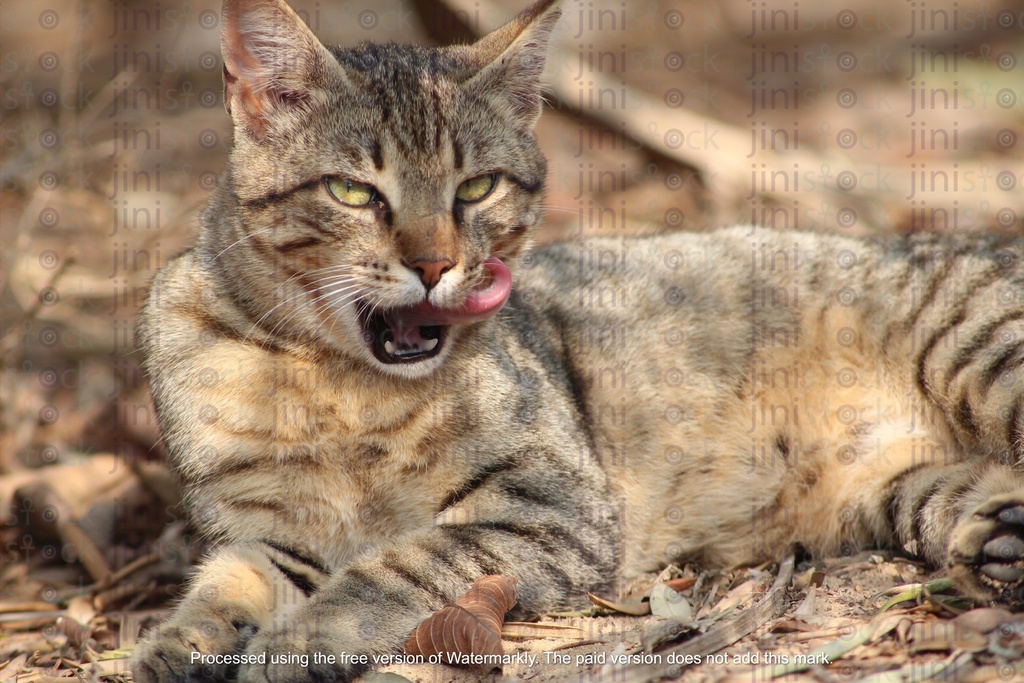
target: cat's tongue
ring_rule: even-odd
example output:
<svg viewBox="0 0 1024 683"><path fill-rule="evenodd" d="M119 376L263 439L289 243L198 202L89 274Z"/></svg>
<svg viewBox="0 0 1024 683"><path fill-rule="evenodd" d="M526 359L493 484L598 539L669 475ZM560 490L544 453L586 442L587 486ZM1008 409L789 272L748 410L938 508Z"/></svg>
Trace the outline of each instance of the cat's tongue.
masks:
<svg viewBox="0 0 1024 683"><path fill-rule="evenodd" d="M490 318L502 308L511 293L511 273L502 261L494 257L489 257L483 265L489 276L489 282L479 289L473 290L463 304L456 308L440 308L426 300L414 306L390 310L385 313L385 318L392 329L414 327L472 323Z"/></svg>

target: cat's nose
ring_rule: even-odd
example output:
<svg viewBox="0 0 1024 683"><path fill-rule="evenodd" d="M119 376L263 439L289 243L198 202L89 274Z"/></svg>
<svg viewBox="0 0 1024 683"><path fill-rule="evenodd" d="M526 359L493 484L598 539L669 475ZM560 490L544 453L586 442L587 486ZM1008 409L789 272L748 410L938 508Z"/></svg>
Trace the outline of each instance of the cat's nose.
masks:
<svg viewBox="0 0 1024 683"><path fill-rule="evenodd" d="M428 291L438 284L442 276L452 268L455 264L452 260L446 258L429 260L427 259L419 259L409 262L402 261L409 268L418 272L421 280Z"/></svg>

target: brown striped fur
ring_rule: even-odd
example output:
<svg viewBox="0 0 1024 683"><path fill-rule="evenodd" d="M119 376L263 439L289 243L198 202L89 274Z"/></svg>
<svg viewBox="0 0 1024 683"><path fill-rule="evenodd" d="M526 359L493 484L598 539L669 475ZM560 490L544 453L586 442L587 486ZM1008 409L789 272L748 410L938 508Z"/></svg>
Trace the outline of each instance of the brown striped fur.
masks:
<svg viewBox="0 0 1024 683"><path fill-rule="evenodd" d="M224 15L226 99L236 125L234 152L198 244L159 273L139 332L167 449L182 479L193 522L219 543L172 617L140 646L134 660L135 680L329 681L350 678L365 666L196 664L191 654L395 653L415 624L487 573L519 577L521 616L576 604L586 595L681 559L722 567L776 558L796 541L818 555L886 544L950 568L961 589L978 600L1018 604L1023 573L1024 482L1018 465L1024 452L1024 240L927 236L873 241L741 227L705 234L681 233L641 239L597 239L525 253L540 207L545 164L531 131L541 109L537 81L557 7L544 0L472 47L432 49L390 45L328 50L279 0L228 0ZM359 330L360 305L386 309L427 298L439 305L457 305L483 277L482 260L494 254L513 267L515 290L502 311L486 322L451 325L439 354L416 363L388 365L374 357ZM377 187L380 199L355 210L331 198L324 177L348 177ZM459 183L488 172L500 174L494 192L475 204L453 200ZM427 290L410 263L455 263Z"/></svg>

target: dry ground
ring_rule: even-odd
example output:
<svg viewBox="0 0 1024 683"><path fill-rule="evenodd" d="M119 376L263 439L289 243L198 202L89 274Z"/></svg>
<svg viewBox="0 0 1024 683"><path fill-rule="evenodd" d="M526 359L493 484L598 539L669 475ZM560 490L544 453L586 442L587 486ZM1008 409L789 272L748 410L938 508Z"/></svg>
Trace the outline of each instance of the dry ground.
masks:
<svg viewBox="0 0 1024 683"><path fill-rule="evenodd" d="M176 3L145 0L0 2L0 160L0 283L0 520L0 681L63 678L126 679L124 656L150 617L159 616L202 547L180 519L174 482L160 462L157 426L133 348L132 320L154 271L195 236L198 213L222 168L231 133L221 105L217 0ZM565 16L548 71L549 105L538 130L551 170L545 241L749 222L853 234L930 229L1022 231L1024 167L1017 138L1024 128L1024 12L1008 1L793 2L565 0ZM683 680L852 680L876 673L875 681L1018 679L1023 626L1003 615L973 612L968 624L947 619L963 605L926 595L877 617L879 591L924 577L917 565L879 554L814 560L822 582L765 594L775 570L706 575L689 591L706 633L721 633L759 602L779 598L782 613L756 619L756 631L725 650L728 665L703 665L682 671ZM479 0L296 0L295 5L324 39L345 44L366 39L423 42L462 39L493 27L525 3ZM579 616L545 620L580 632L539 627L507 642L508 651L562 650L572 662L506 669L506 676L526 680L626 681L655 674L575 665L576 654L630 652L659 627L651 618ZM731 655L805 652L829 645L831 663L791 674L743 663ZM426 666L393 669L406 678L428 681L467 680L477 674ZM709 622L724 600L731 611Z"/></svg>

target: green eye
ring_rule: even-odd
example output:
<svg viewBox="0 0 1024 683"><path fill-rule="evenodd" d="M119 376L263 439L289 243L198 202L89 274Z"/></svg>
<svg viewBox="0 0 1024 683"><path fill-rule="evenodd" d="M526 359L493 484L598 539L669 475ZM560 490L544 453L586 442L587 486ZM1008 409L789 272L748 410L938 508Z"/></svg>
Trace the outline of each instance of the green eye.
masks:
<svg viewBox="0 0 1024 683"><path fill-rule="evenodd" d="M354 181L349 179L330 177L326 179L326 185L330 194L343 204L355 207L360 207L368 205L377 198L377 192L372 186Z"/></svg>
<svg viewBox="0 0 1024 683"><path fill-rule="evenodd" d="M475 202L480 200L487 196L495 187L497 178L496 174L488 174L467 180L460 185L456 192L456 197L459 201L466 202Z"/></svg>

